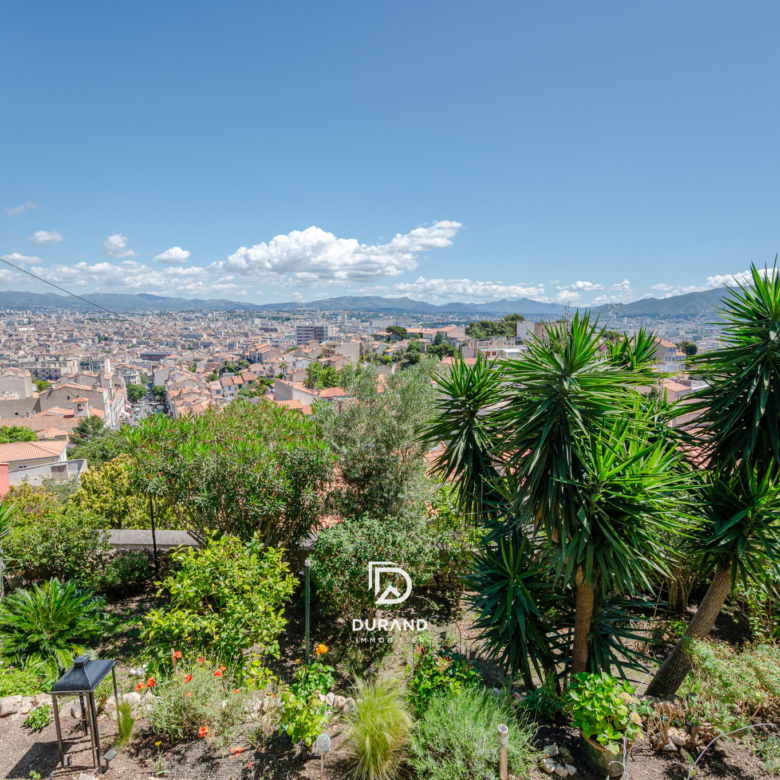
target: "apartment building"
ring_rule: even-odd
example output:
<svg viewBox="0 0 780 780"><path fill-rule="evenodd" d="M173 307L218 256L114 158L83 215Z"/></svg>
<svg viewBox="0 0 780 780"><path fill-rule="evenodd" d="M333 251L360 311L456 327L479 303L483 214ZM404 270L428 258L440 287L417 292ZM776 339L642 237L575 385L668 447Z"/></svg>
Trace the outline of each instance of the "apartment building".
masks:
<svg viewBox="0 0 780 780"><path fill-rule="evenodd" d="M46 357L40 356L25 360L19 361L16 366L29 371L32 377L48 381L54 382L78 372L80 360L76 357Z"/></svg>
<svg viewBox="0 0 780 780"><path fill-rule="evenodd" d="M299 346L306 344L307 342L314 341L321 343L332 338L333 334L333 328L331 323L326 322L322 323L317 323L297 324L295 331L296 343Z"/></svg>

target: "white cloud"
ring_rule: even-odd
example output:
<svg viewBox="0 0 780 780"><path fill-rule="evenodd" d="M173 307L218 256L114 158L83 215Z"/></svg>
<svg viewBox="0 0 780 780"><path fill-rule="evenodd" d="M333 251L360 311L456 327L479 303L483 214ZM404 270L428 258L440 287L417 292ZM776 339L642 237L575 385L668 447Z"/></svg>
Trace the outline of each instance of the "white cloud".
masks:
<svg viewBox="0 0 780 780"><path fill-rule="evenodd" d="M629 280L627 279L611 285L609 289L615 292L608 294L597 296L592 302L593 307L609 303L624 303L631 302L637 299L637 293L636 289L631 287Z"/></svg>
<svg viewBox="0 0 780 780"><path fill-rule="evenodd" d="M28 201L15 207L5 209L6 213L10 216L15 216L23 213L28 210L32 209L36 210L38 209L38 205L30 201Z"/></svg>
<svg viewBox="0 0 780 780"><path fill-rule="evenodd" d="M90 265L83 261L70 266L58 265L47 268L34 268L34 273L41 278L60 284L82 287L91 286L101 290L129 290L141 292L150 291L157 293L166 293L212 297L214 293L236 292L243 289L245 285L233 283L234 276L228 275L216 279L203 268L195 267L186 268L176 267L159 268L150 266L131 260L125 260L116 264L105 261Z"/></svg>
<svg viewBox="0 0 780 780"><path fill-rule="evenodd" d="M398 283L391 286L378 286L356 290L360 294L394 297L405 296L434 302L455 301L490 301L505 298L544 298L544 285L508 284L500 282L484 282L465 279L426 279L420 276L416 281L409 283Z"/></svg>
<svg viewBox="0 0 780 780"><path fill-rule="evenodd" d="M732 274L715 275L709 276L704 285L671 285L660 283L651 286L650 289L656 291L665 293L661 298L668 298L674 296L682 295L694 292L700 292L723 287L734 287L739 284L746 285L752 284L752 276L749 270ZM773 272L767 269L759 269L759 272L762 277Z"/></svg>
<svg viewBox="0 0 780 780"><path fill-rule="evenodd" d="M128 239L120 233L111 234L103 244L103 252L105 256L113 258L119 258L135 256L135 252L127 247Z"/></svg>
<svg viewBox="0 0 780 780"><path fill-rule="evenodd" d="M557 288L561 290L580 291L588 292L593 291L599 291L604 289L604 285L591 283L586 281L578 281L572 284Z"/></svg>
<svg viewBox="0 0 780 780"><path fill-rule="evenodd" d="M156 261L162 263L171 265L182 264L190 257L191 253L177 246L174 246L158 255L153 258Z"/></svg>
<svg viewBox="0 0 780 780"><path fill-rule="evenodd" d="M555 295L554 301L561 304L578 301L580 297L580 292L572 291L566 288L561 288L559 292Z"/></svg>
<svg viewBox="0 0 780 780"><path fill-rule="evenodd" d="M27 256L14 252L14 253L3 255L2 259L7 261L15 265L24 267L26 265L33 265L43 263L40 258L33 256Z"/></svg>
<svg viewBox="0 0 780 780"><path fill-rule="evenodd" d="M419 253L451 245L453 236L463 225L452 221L439 221L430 226L417 228L406 234L397 234L388 244L372 245L361 244L355 239L340 238L313 225L305 230L277 236L267 243L263 242L249 248L241 247L225 260L213 263L208 269L215 273L227 272L244 277L253 277L268 283L287 286L305 286L371 282L387 276L395 276L417 268Z"/></svg>
<svg viewBox="0 0 780 780"><path fill-rule="evenodd" d="M40 230L30 236L29 240L32 244L39 245L50 243L59 243L64 240L62 235L57 230L49 231Z"/></svg>

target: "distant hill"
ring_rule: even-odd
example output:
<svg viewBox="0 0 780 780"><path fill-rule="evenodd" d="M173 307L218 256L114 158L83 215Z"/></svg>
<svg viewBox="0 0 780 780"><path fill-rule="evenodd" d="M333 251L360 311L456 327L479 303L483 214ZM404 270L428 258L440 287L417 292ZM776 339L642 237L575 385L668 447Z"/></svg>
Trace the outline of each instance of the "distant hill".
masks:
<svg viewBox="0 0 780 780"><path fill-rule="evenodd" d="M142 294L85 293L82 297L102 307L120 314L136 312L221 310L274 311L335 310L393 315L439 315L445 318L451 316L465 319L519 313L528 317L557 316L565 311L561 304L543 303L529 299L503 300L481 304L456 302L438 305L407 298L386 298L374 296L347 296L304 302L293 301L277 303L260 304L222 299L191 299ZM610 304L595 308L592 312L602 320L613 317L687 317L714 310L725 293L723 287L711 290L661 299L649 298L626 304ZM51 293L0 291L0 309L23 310L63 308L87 312L96 310L77 298Z"/></svg>
<svg viewBox="0 0 780 780"><path fill-rule="evenodd" d="M688 317L707 312L714 312L726 292L725 288L718 288L710 290L686 294L662 299L648 298L626 304L608 304L594 309L592 313L602 319L613 317L635 317L639 316L660 317Z"/></svg>

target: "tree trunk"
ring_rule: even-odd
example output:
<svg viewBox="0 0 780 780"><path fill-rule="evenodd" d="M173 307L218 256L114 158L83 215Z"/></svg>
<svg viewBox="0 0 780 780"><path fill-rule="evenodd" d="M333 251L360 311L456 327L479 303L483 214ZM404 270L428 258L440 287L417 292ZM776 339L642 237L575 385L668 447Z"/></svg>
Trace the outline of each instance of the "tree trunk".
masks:
<svg viewBox="0 0 780 780"><path fill-rule="evenodd" d="M658 671L645 694L662 698L676 692L693 666L688 649L692 640L707 638L720 612L731 589L731 568L727 565L719 565L705 596L683 635L671 653Z"/></svg>
<svg viewBox="0 0 780 780"><path fill-rule="evenodd" d="M595 584L585 582L583 568L579 568L575 579L576 591L575 620L571 668L572 674L587 671L588 663L588 643L592 620L595 591Z"/></svg>

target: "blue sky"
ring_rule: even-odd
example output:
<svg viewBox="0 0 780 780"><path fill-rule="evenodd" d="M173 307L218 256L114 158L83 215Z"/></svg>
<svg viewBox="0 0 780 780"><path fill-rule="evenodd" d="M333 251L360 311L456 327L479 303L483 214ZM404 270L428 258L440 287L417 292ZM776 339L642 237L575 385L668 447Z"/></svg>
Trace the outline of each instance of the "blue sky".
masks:
<svg viewBox="0 0 780 780"><path fill-rule="evenodd" d="M362 2L30 2L1 5L0 256L75 292L139 292L269 302L357 294L404 295L437 303L523 297L578 303L657 297L721 285L753 262L771 264L780 247L780 52L780 4L717 2ZM47 285L2 266L0 288L46 291Z"/></svg>

